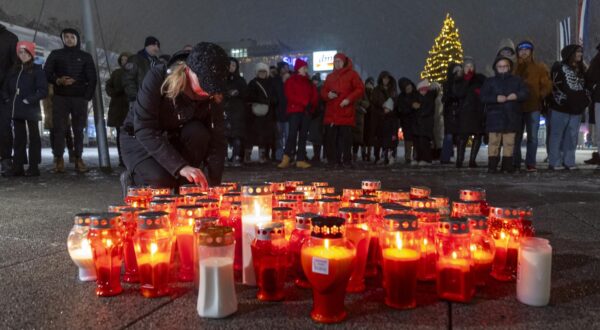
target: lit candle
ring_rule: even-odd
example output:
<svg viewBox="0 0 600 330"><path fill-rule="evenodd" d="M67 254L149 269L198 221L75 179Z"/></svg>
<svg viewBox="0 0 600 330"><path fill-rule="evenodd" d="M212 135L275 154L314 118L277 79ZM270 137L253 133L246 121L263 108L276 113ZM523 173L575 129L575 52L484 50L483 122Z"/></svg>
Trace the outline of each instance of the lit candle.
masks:
<svg viewBox="0 0 600 330"><path fill-rule="evenodd" d="M112 296L120 294L122 291L120 280L122 261L122 254L123 250L122 235L120 228L120 214L116 213L98 213L90 216L90 223L91 221L89 236L96 273L96 294L99 296Z"/></svg>
<svg viewBox="0 0 600 330"><path fill-rule="evenodd" d="M312 220L319 215L312 213L303 213L296 216L296 225L290 237L289 246L291 269L294 276L294 282L296 286L303 288L311 288L310 284L307 279L302 268L301 257L301 251L302 247L310 238L310 228Z"/></svg>
<svg viewBox="0 0 600 330"><path fill-rule="evenodd" d="M361 184L363 194L366 195L374 194L381 189L381 181L379 180L363 180Z"/></svg>
<svg viewBox="0 0 600 330"><path fill-rule="evenodd" d="M252 185L242 186L242 228L243 232L242 239L243 267L243 283L247 285L256 285L256 281L251 249L251 245L256 235L255 229L257 224L261 224L271 222L272 218L272 194L270 189L270 185L263 185Z"/></svg>
<svg viewBox="0 0 600 330"><path fill-rule="evenodd" d="M489 227L489 233L494 240L495 252L491 275L497 280L502 281L510 281L515 280L517 269L519 241L521 237L520 230L520 220L517 214L513 214L511 209L505 208L493 208L490 214Z"/></svg>
<svg viewBox="0 0 600 330"><path fill-rule="evenodd" d="M175 232L177 245L177 249L179 254L180 266L178 273L178 279L183 282L191 282L194 278L194 231L195 219L203 217L204 213L204 209L201 205L189 206L182 205L182 206L177 207L177 222L175 228Z"/></svg>
<svg viewBox="0 0 600 330"><path fill-rule="evenodd" d="M473 278L476 286L485 286L491 273L495 250L493 238L488 234L487 217L475 216L473 217L467 217L471 233L471 239L470 248L473 262L472 265Z"/></svg>
<svg viewBox="0 0 600 330"><path fill-rule="evenodd" d="M242 231L241 208L241 202L233 202L230 208L230 212L229 216L223 224L225 226L232 228L235 239L234 269L236 276L236 281L241 281L242 263L243 259L242 244Z"/></svg>
<svg viewBox="0 0 600 330"><path fill-rule="evenodd" d="M412 212L417 216L422 234L421 251L421 257L419 263L418 279L421 281L431 281L435 280L436 276L437 251L436 248L436 235L440 219L438 210L431 208L425 208L421 209L416 209Z"/></svg>
<svg viewBox="0 0 600 330"><path fill-rule="evenodd" d="M93 259L93 254L88 237L91 213L81 213L74 216L74 225L69 234L67 244L69 254L74 263L78 266L79 271L78 272L80 281L96 281L96 274Z"/></svg>
<svg viewBox="0 0 600 330"><path fill-rule="evenodd" d="M436 284L438 296L442 299L459 302L469 302L475 294L475 288L471 267L470 234L468 223L466 221L458 219L445 219L440 222L438 229L438 255Z"/></svg>
<svg viewBox="0 0 600 330"><path fill-rule="evenodd" d="M367 221L365 208L349 207L340 209L340 216L346 220L346 237L356 248L356 260L354 269L348 285L347 291L353 293L361 292L365 290L365 286L364 277L365 273L371 234L368 222Z"/></svg>
<svg viewBox="0 0 600 330"><path fill-rule="evenodd" d="M279 301L284 299L285 295L284 287L286 278L286 271L288 267L288 243L285 238L285 227L283 223L277 222L270 222L256 225L256 237L251 246L257 285L258 286L257 299L264 301Z"/></svg>
<svg viewBox="0 0 600 330"><path fill-rule="evenodd" d="M289 241L291 234L295 227L295 217L296 213L291 208L283 207L277 207L272 209L272 222L279 222L285 225L285 230L286 240Z"/></svg>
<svg viewBox="0 0 600 330"><path fill-rule="evenodd" d="M123 276L123 281L127 283L139 283L139 271L133 242L133 238L137 230L138 214L146 210L143 208L123 208L121 210L124 235L123 240L123 249L125 269Z"/></svg>
<svg viewBox="0 0 600 330"><path fill-rule="evenodd" d="M410 188L409 198L412 200L413 199L418 199L427 198L429 197L431 193L431 189L427 187L421 186L414 186Z"/></svg>

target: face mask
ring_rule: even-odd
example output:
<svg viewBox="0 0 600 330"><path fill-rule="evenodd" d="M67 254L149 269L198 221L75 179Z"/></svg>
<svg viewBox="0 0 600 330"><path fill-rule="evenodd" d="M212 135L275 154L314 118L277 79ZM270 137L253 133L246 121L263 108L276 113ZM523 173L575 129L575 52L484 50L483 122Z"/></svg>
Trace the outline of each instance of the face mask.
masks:
<svg viewBox="0 0 600 330"><path fill-rule="evenodd" d="M187 68L186 66L186 75L191 88L195 94L203 98L209 98L210 96L207 92L203 90L196 79L193 79L193 74L188 66Z"/></svg>

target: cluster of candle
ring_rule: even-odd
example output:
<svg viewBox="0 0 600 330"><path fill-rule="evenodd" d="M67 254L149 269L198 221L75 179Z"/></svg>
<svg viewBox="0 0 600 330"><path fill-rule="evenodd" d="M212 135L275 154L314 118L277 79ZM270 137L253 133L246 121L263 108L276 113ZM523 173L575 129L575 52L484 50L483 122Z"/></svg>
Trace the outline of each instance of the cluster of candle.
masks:
<svg viewBox="0 0 600 330"><path fill-rule="evenodd" d="M125 262L122 282L140 283L140 291L146 298L169 294L169 283L173 281L194 282L198 291L198 312L200 316L217 318L227 316L238 310L234 282L236 278L245 284L258 287L257 298L262 301L280 301L286 299L285 282L291 279L297 287L313 290L312 320L323 323L341 322L346 316L344 302L345 294L365 291L365 278L380 276L386 294L385 303L394 309L416 308L417 281L435 281L439 298L466 303L471 300L477 287L486 285L490 274L498 280L507 281L516 278L520 239L534 235L531 209L489 207L483 189L465 189L460 191L460 201L452 202L445 196L432 196L428 187L411 187L410 191L385 191L378 180L362 181L362 189L343 189L341 194L324 182L303 183L298 181L276 182L248 185L226 184L203 191L197 186L181 186L178 196L163 188L130 187L124 205L109 207L110 213L76 215L74 228L69 236L69 250L74 261L80 267L80 280L96 280L98 296L110 296L121 292L121 262ZM545 242L535 241L527 244L530 252Z"/></svg>

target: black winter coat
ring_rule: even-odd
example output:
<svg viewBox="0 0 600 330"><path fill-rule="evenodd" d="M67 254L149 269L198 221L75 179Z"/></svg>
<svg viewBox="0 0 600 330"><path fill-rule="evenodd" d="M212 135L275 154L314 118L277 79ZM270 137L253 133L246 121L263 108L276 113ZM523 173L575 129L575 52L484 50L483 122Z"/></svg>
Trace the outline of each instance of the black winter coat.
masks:
<svg viewBox="0 0 600 330"><path fill-rule="evenodd" d="M107 94L111 97L109 107L107 119L107 126L112 127L121 127L129 110L129 103L127 95L126 95L122 79L124 72L124 68L119 68L112 73L105 86Z"/></svg>
<svg viewBox="0 0 600 330"><path fill-rule="evenodd" d="M178 177L179 170L189 164L182 155L170 141L171 138L175 138L181 125L192 120L200 120L210 133L209 151L204 163L208 171L207 178L210 185L217 185L221 182L226 152L226 142L224 134L224 114L222 105L208 101L199 101L191 99L184 94L180 94L175 101L161 95L161 86L167 75L165 65L157 65L148 72L138 93L137 100L126 118L123 129L130 134L128 128L133 127L135 138L124 138L122 145L123 159L128 169L132 169L143 160L152 157L173 176Z"/></svg>
<svg viewBox="0 0 600 330"><path fill-rule="evenodd" d="M456 134L466 135L477 134L483 134L485 131L485 121L483 105L481 102L479 94L482 86L485 81L486 77L480 74L476 74L469 80L462 78L458 79L454 82L452 94L458 99Z"/></svg>
<svg viewBox="0 0 600 330"><path fill-rule="evenodd" d="M414 134L414 128L416 117L416 110L412 106L413 102L418 102L418 94L415 84L407 78L401 78L399 81L399 85L400 93L397 100L396 110L400 119L400 123L405 141L412 141ZM404 91L408 85L412 85L412 91L409 95Z"/></svg>
<svg viewBox="0 0 600 330"><path fill-rule="evenodd" d="M520 77L509 74L497 75L486 79L481 89L481 101L485 104L486 126L486 132L503 133L518 132L522 127L522 113L520 109L521 105L528 97L528 92L527 87L524 82ZM517 95L517 101L509 101L502 103L497 103L497 96L502 95L507 96L513 93Z"/></svg>
<svg viewBox="0 0 600 330"><path fill-rule="evenodd" d="M585 85L585 79L584 72L575 72L570 66L562 62L554 65L551 71L551 76L553 83L553 87L550 105L550 109L561 112L576 115L582 114L589 105L590 101L589 92Z"/></svg>
<svg viewBox="0 0 600 330"><path fill-rule="evenodd" d="M245 139L247 135L247 124L248 116L245 101L245 96L247 84L243 77L238 74L232 74L227 81L227 92L224 99L224 106L226 117L226 133L227 137Z"/></svg>
<svg viewBox="0 0 600 330"><path fill-rule="evenodd" d="M287 100L285 94L284 88L284 84L281 76L277 75L277 76L271 78L272 84L276 94L277 99L276 114L276 118L278 122L288 122L287 107Z"/></svg>
<svg viewBox="0 0 600 330"><path fill-rule="evenodd" d="M54 90L55 95L71 97L82 97L89 101L93 98L97 80L97 76L94 62L90 54L80 49L80 36L77 34L77 45L74 47L65 47L51 52L44 65L44 69L48 82L55 85ZM56 85L56 79L65 76L72 77L75 81L71 86Z"/></svg>
<svg viewBox="0 0 600 330"><path fill-rule="evenodd" d="M447 78L443 86L443 93L442 102L444 107L443 111L444 123L444 134L458 134L458 117L459 99L454 93L454 85L457 79L458 79L453 71L458 64L452 63L448 66Z"/></svg>
<svg viewBox="0 0 600 330"><path fill-rule="evenodd" d="M264 79L254 78L247 86L245 99L247 103L248 133L247 141L252 145L264 146L273 144L275 140L276 128L276 116L277 96L270 79ZM252 103L264 104L269 106L269 110L267 114L263 116L257 116L252 111ZM264 91L260 88L259 83L264 89Z"/></svg>
<svg viewBox="0 0 600 330"><path fill-rule="evenodd" d="M16 47L18 40L17 36L11 32L7 30L4 25L0 24L0 86L3 86L4 81L9 72L17 62Z"/></svg>
<svg viewBox="0 0 600 330"><path fill-rule="evenodd" d="M41 114L40 101L46 97L48 93L48 84L43 70L40 65L34 64L28 69L21 66L15 67L11 70L6 78L2 91L2 97L5 103L11 111L12 118L22 120L39 121L42 119ZM23 103L26 99L27 104ZM19 92L17 96L17 89Z"/></svg>
<svg viewBox="0 0 600 330"><path fill-rule="evenodd" d="M417 102L420 103L420 107L414 111L415 119L413 123L413 132L415 136L424 137L431 139L433 139L434 120L435 108L435 101L438 95L438 91L431 90L424 95L417 93Z"/></svg>
<svg viewBox="0 0 600 330"><path fill-rule="evenodd" d="M592 93L592 101L595 103L600 103L600 51L592 60L588 69L586 72L586 81L587 87Z"/></svg>
<svg viewBox="0 0 600 330"><path fill-rule="evenodd" d="M150 71L150 69L159 63L158 58L151 56L143 49L136 54L129 57L125 67L125 71L122 76L122 81L126 95L130 102L135 101L138 91L141 86L146 74Z"/></svg>

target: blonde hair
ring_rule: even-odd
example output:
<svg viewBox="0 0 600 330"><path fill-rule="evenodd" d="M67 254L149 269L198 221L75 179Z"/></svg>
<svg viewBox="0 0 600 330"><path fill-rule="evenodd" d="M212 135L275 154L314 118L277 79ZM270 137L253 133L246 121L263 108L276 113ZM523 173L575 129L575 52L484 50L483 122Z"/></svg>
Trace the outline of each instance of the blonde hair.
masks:
<svg viewBox="0 0 600 330"><path fill-rule="evenodd" d="M183 92L186 87L187 82L186 69L187 67L184 61L178 61L170 67L168 71L168 75L161 86L161 94L175 101L175 99L179 94Z"/></svg>

